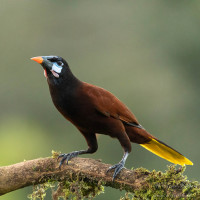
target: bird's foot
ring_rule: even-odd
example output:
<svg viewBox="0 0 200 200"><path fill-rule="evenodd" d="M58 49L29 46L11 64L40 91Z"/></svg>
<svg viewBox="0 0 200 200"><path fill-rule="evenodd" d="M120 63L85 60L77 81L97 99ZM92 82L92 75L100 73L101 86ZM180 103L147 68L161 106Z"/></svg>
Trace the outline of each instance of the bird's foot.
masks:
<svg viewBox="0 0 200 200"><path fill-rule="evenodd" d="M61 167L65 161L67 161L67 165L68 165L68 161L75 157L76 157L81 153L79 151L75 151L67 154L60 154L57 159L58 160L60 158L62 158L59 165L59 169L61 169Z"/></svg>
<svg viewBox="0 0 200 200"><path fill-rule="evenodd" d="M110 167L109 168L106 173L108 173L110 170L115 169L113 176L112 181L114 181L116 177L124 167L125 163L126 162L120 161L119 163L114 165Z"/></svg>

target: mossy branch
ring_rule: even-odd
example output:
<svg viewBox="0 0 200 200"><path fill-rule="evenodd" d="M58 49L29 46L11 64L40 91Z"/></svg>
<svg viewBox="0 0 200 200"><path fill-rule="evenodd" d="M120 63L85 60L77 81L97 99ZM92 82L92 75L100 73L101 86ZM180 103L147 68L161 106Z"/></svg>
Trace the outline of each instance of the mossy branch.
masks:
<svg viewBox="0 0 200 200"><path fill-rule="evenodd" d="M160 199L166 199L166 197L174 197L186 199L190 197L195 198L200 197L200 185L196 182L189 182L183 174L184 168L177 169L173 166L169 167L169 170L165 173L155 171L151 172L145 169L141 168L133 170L123 169L118 177L113 183L112 178L112 173L110 172L106 174L107 169L111 166L109 164L105 164L98 160L83 158L75 158L70 161L68 165L63 165L61 171L58 167L58 161L54 158L42 158L38 159L27 161L8 166L0 167L0 196L7 193L27 186L40 184L53 181L57 181L61 183L57 191L62 189L67 182L82 181L87 183L111 187L129 192L134 193L134 198L146 199L156 195ZM56 196L55 191L54 194Z"/></svg>

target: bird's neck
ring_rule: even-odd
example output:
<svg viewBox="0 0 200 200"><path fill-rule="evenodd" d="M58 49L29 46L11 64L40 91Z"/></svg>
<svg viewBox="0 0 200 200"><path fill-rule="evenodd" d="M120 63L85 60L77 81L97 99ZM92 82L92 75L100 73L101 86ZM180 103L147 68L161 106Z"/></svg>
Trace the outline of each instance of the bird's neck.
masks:
<svg viewBox="0 0 200 200"><path fill-rule="evenodd" d="M50 91L51 89L56 90L60 90L62 91L68 88L69 89L73 89L73 88L78 86L81 82L78 78L77 79L71 71L69 67L65 68L65 70L64 75L58 78L55 77L51 74L50 76L52 77L48 77L47 81L49 85Z"/></svg>
<svg viewBox="0 0 200 200"><path fill-rule="evenodd" d="M67 68L66 70L65 68L64 76L63 76L59 78L52 77L54 78L49 78L47 79L51 95L53 101L56 107L64 101L68 101L68 99L73 99L74 94L78 87L80 87L82 83L79 79L75 77L69 68Z"/></svg>
<svg viewBox="0 0 200 200"><path fill-rule="evenodd" d="M48 80L48 83L52 99L53 102L56 108L66 117L71 115L71 111L73 108L76 101L76 91L77 91L79 87L81 87L82 82L72 74L71 70L69 70L66 75L65 78L60 79L61 77L59 79L52 81L54 80Z"/></svg>
<svg viewBox="0 0 200 200"><path fill-rule="evenodd" d="M67 68L66 71L66 76L63 77L61 83L62 81L61 85L62 84L66 87L72 88L76 87L81 84L81 81L75 76L74 75L71 71L70 68Z"/></svg>

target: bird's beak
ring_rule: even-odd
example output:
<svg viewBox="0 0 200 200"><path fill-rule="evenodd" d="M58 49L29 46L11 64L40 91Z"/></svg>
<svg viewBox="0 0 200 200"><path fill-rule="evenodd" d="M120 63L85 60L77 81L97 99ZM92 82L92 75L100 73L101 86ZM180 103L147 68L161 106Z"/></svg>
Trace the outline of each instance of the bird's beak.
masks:
<svg viewBox="0 0 200 200"><path fill-rule="evenodd" d="M40 64L42 64L44 60L42 57L32 57L31 60L33 60L39 63Z"/></svg>

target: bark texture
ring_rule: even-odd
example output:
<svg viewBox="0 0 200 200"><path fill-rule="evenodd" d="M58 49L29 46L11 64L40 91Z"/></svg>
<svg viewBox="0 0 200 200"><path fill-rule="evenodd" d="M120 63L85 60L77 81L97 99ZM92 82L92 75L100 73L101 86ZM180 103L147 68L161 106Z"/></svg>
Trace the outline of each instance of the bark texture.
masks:
<svg viewBox="0 0 200 200"><path fill-rule="evenodd" d="M75 180L82 180L86 182L91 182L114 188L131 192L140 199L146 199L156 195L159 199L165 199L167 197L190 199L200 197L200 186L198 182L189 182L185 176L183 176L184 168L175 169L175 166L171 166L166 173L158 172L154 171L150 172L146 169L140 168L133 170L123 169L113 183L112 179L113 171L106 173L107 169L112 165L102 163L101 161L87 158L73 158L68 165L64 164L61 170L58 168L59 162L54 158L41 158L39 159L26 161L8 166L0 167L0 195L31 185L35 185L47 182L50 180L59 182Z"/></svg>
<svg viewBox="0 0 200 200"><path fill-rule="evenodd" d="M124 189L128 191L132 191L140 187L145 184L145 176L133 171L134 170L123 169L118 178L112 183L112 172L106 173L107 169L112 165L102 163L102 162L97 160L85 158L75 158L70 161L68 165L63 165L61 170L59 170L57 160L52 158L41 158L38 159L27 161L8 166L0 167L0 195L28 186L43 183L49 180L49 179L57 181L67 180L78 176L82 179L83 178L91 179L96 182L102 181L103 185L108 186L115 188L119 188Z"/></svg>

